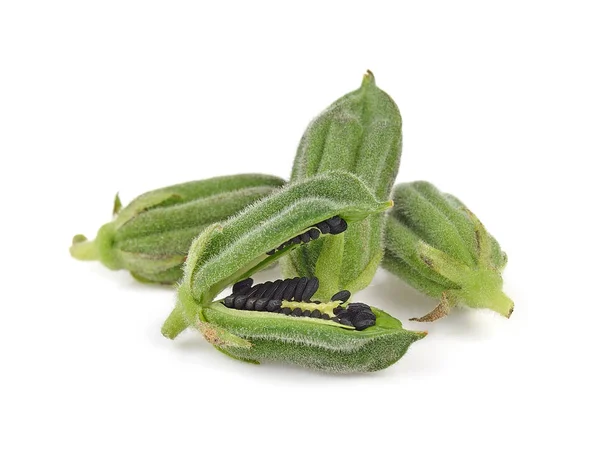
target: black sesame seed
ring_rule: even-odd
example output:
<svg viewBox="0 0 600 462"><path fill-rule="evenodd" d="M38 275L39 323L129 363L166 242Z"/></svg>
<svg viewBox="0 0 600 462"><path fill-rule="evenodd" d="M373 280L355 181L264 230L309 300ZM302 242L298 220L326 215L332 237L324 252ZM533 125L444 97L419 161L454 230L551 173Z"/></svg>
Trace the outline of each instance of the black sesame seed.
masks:
<svg viewBox="0 0 600 462"><path fill-rule="evenodd" d="M336 316L336 317L331 318L331 321L338 322L340 322L340 318Z"/></svg>
<svg viewBox="0 0 600 462"><path fill-rule="evenodd" d="M347 306L348 311L355 313L362 312L362 311L371 312L371 309L369 305L363 303L355 302L356 303L352 303L348 304L348 308Z"/></svg>
<svg viewBox="0 0 600 462"><path fill-rule="evenodd" d="M319 318L321 317L321 313L320 310L316 309L312 311L310 315L311 318Z"/></svg>
<svg viewBox="0 0 600 462"><path fill-rule="evenodd" d="M300 236L297 236L292 239L291 238L291 243L294 244L300 244L302 241Z"/></svg>
<svg viewBox="0 0 600 462"><path fill-rule="evenodd" d="M240 288L238 291L233 293L235 295L248 295L249 293L252 289L252 287L248 286L247 286Z"/></svg>
<svg viewBox="0 0 600 462"><path fill-rule="evenodd" d="M315 294L318 289L319 285L319 280L316 278L311 278L307 283L306 287L302 293L302 301L306 302L310 300L311 297Z"/></svg>
<svg viewBox="0 0 600 462"><path fill-rule="evenodd" d="M333 236L334 235L340 234L347 230L348 225L347 224L343 219L340 224L334 227L335 226L330 226L330 232Z"/></svg>
<svg viewBox="0 0 600 462"><path fill-rule="evenodd" d="M357 321L354 322L354 326L356 330L361 331L371 326L375 325L375 320L367 319L363 320Z"/></svg>
<svg viewBox="0 0 600 462"><path fill-rule="evenodd" d="M267 305L266 308L266 310L272 312L281 307L282 302L280 301L282 300L270 300Z"/></svg>
<svg viewBox="0 0 600 462"><path fill-rule="evenodd" d="M373 312L367 311L363 311L355 314L352 319L354 323L359 322L365 320L370 320L374 322L375 322L376 318L375 314Z"/></svg>
<svg viewBox="0 0 600 462"><path fill-rule="evenodd" d="M266 291L274 284L271 282L265 282L265 283L258 285L258 289L255 295L258 298L263 298Z"/></svg>
<svg viewBox="0 0 600 462"><path fill-rule="evenodd" d="M342 310L341 312L337 313L337 316L341 319L352 319L353 317L352 313L351 313L347 310Z"/></svg>
<svg viewBox="0 0 600 462"><path fill-rule="evenodd" d="M251 289L243 294L247 296L250 297L255 297L256 293L261 289L260 284L258 284L251 288L249 288Z"/></svg>
<svg viewBox="0 0 600 462"><path fill-rule="evenodd" d="M267 305L270 299L264 298L261 299L257 300L255 304L254 305L254 309L257 311L265 311Z"/></svg>
<svg viewBox="0 0 600 462"><path fill-rule="evenodd" d="M331 301L340 301L344 303L350 298L351 294L348 290L343 290L331 296Z"/></svg>
<svg viewBox="0 0 600 462"><path fill-rule="evenodd" d="M338 306L334 308L333 311L334 314L337 315L346 310L343 307L339 306Z"/></svg>
<svg viewBox="0 0 600 462"><path fill-rule="evenodd" d="M303 310L299 308L295 308L291 313L292 316L302 316Z"/></svg>
<svg viewBox="0 0 600 462"><path fill-rule="evenodd" d="M328 313L324 313L321 315L321 319L328 320L330 319L330 315Z"/></svg>
<svg viewBox="0 0 600 462"><path fill-rule="evenodd" d="M288 284L282 296L282 299L285 300L291 301L294 296L295 290L297 286L298 282L300 278L296 277L297 278L290 279Z"/></svg>
<svg viewBox="0 0 600 462"><path fill-rule="evenodd" d="M319 230L314 228L311 228L308 232L309 236L311 240L315 240L319 238L320 234L321 234Z"/></svg>
<svg viewBox="0 0 600 462"><path fill-rule="evenodd" d="M300 238L303 243L308 243L311 239L309 232L307 231L299 236Z"/></svg>
<svg viewBox="0 0 600 462"><path fill-rule="evenodd" d="M293 312L292 311L289 307L286 307L281 309L281 313L285 315L289 315Z"/></svg>
<svg viewBox="0 0 600 462"><path fill-rule="evenodd" d="M374 320L376 319L376 315L372 311L366 312L366 311L361 313L361 316L365 317L365 318Z"/></svg>
<svg viewBox="0 0 600 462"><path fill-rule="evenodd" d="M249 310L254 310L254 306L256 302L258 299L255 297L250 297L250 299L249 297L245 303L244 308L244 309Z"/></svg>
<svg viewBox="0 0 600 462"><path fill-rule="evenodd" d="M262 297L267 299L271 299L273 295L281 283L283 281L279 279L275 281L274 280L272 285L265 292Z"/></svg>
<svg viewBox="0 0 600 462"><path fill-rule="evenodd" d="M273 299L277 300L281 300L283 296L284 292L288 286L291 280L292 279L288 279L281 281L281 282L273 294L270 298Z"/></svg>
<svg viewBox="0 0 600 462"><path fill-rule="evenodd" d="M325 222L320 222L315 225L319 230L322 234L326 234L330 233L330 226Z"/></svg>
<svg viewBox="0 0 600 462"><path fill-rule="evenodd" d="M341 217L337 216L334 216L326 220L326 223L331 227L337 227L341 224L342 220Z"/></svg>
<svg viewBox="0 0 600 462"><path fill-rule="evenodd" d="M246 295L236 295L235 299L234 300L234 308L240 310L238 309L243 309L244 306L248 298L248 296Z"/></svg>
<svg viewBox="0 0 600 462"><path fill-rule="evenodd" d="M239 281L234 284L232 288L232 292L235 294L239 293L242 289L248 288L252 287L253 283L253 279L251 278L246 278L246 279Z"/></svg>
<svg viewBox="0 0 600 462"><path fill-rule="evenodd" d="M233 294L228 296L223 300L223 304L227 307L230 308L234 308L234 302L236 295Z"/></svg>
<svg viewBox="0 0 600 462"><path fill-rule="evenodd" d="M349 306L362 307L362 309L370 309L370 306L367 304L360 302L353 302L349 304Z"/></svg>
<svg viewBox="0 0 600 462"><path fill-rule="evenodd" d="M294 298L297 302L302 300L302 295L305 289L308 282L308 278L307 277L303 277L298 280L294 294Z"/></svg>
<svg viewBox="0 0 600 462"><path fill-rule="evenodd" d="M271 249L273 250L270 250L266 252L268 256L269 255L274 255L276 253L276 249Z"/></svg>
<svg viewBox="0 0 600 462"><path fill-rule="evenodd" d="M305 309L302 314L305 317L310 317L311 315L311 310L307 309Z"/></svg>
<svg viewBox="0 0 600 462"><path fill-rule="evenodd" d="M349 319L343 318L341 319L340 320L340 324L348 326L353 326L353 324Z"/></svg>

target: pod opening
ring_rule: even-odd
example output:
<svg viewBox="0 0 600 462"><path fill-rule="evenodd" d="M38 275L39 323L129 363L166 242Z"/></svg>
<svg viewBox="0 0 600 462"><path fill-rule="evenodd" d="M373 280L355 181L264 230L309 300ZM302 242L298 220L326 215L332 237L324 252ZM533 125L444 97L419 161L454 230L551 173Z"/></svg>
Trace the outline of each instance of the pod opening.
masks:
<svg viewBox="0 0 600 462"><path fill-rule="evenodd" d="M278 247L267 252L267 255L272 255L292 245L304 244L317 239L323 234L330 234L334 235L342 233L346 230L348 226L345 220L338 216L335 216L311 226L309 230L283 243Z"/></svg>
<svg viewBox="0 0 600 462"><path fill-rule="evenodd" d="M324 303L310 298L318 291L319 283L317 278L298 277L282 280L269 281L254 285L251 277L234 284L231 294L224 298L221 303L228 308L240 310L257 311L263 311L296 317L307 317L332 321L360 331L376 324L376 317L369 305L355 302L345 305L351 296L349 291L343 290L333 295L330 302Z"/></svg>

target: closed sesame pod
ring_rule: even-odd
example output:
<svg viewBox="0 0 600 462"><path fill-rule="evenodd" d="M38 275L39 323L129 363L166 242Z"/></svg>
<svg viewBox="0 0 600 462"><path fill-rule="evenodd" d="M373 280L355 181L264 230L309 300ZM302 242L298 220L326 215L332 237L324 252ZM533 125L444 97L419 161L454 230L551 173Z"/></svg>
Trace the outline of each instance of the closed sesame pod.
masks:
<svg viewBox="0 0 600 462"><path fill-rule="evenodd" d="M117 194L113 211L114 219L100 228L95 239L90 241L81 235L74 236L70 252L73 257L80 260L97 260L112 270L126 269L136 278L144 282L172 284L182 277L182 264L185 260L191 242L208 225L225 220L259 199L271 194L285 183L283 179L273 176L258 174L239 174L189 182L151 191L141 195L123 209Z"/></svg>
<svg viewBox="0 0 600 462"><path fill-rule="evenodd" d="M336 101L310 123L299 144L291 176L292 183L328 171L344 171L354 173L364 181L379 200L388 201L399 167L402 144L402 119L395 101L376 86L373 74L368 70L359 89L344 96ZM384 216L379 214L357 223L350 223L346 232L331 240L314 242L288 255L281 263L285 276L318 276L322 283L321 289L324 294L345 288L355 292L369 285L383 256L383 242Z"/></svg>
<svg viewBox="0 0 600 462"><path fill-rule="evenodd" d="M460 201L452 195L443 193L430 183L423 181L398 184L393 191L394 208L387 215L383 267L425 294L441 300L432 312L420 318L412 319L418 321L433 321L447 315L454 306L465 306L475 308L489 308L508 318L513 310L513 301L503 293L502 272L508 259L494 237L490 235L478 218Z"/></svg>
<svg viewBox="0 0 600 462"><path fill-rule="evenodd" d="M346 226L382 212L391 206L391 201L379 201L368 187L357 176L344 172L328 172L286 186L276 193L254 204L223 223L211 225L192 243L179 287L176 306L163 325L162 334L172 339L188 327L198 329L210 343L220 351L234 358L255 363L266 361L284 362L332 372L351 372L379 370L399 360L413 342L423 337L426 333L405 331L400 322L382 311L364 304L347 304L350 293L343 291L328 295L327 301L318 300L319 281L315 278L296 278L252 285L251 275L285 255L315 240L335 239L331 232L343 233ZM233 283L233 293L221 300L214 300L218 294ZM327 232L320 232L325 222Z"/></svg>

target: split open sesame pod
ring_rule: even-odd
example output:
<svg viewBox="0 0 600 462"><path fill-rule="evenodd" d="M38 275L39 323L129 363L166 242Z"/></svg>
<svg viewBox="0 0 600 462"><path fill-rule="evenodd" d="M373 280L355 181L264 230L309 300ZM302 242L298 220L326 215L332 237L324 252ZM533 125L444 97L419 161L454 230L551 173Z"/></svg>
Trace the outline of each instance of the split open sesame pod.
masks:
<svg viewBox="0 0 600 462"><path fill-rule="evenodd" d="M400 162L402 143L402 120L398 108L392 98L376 86L373 74L368 70L360 88L338 99L309 124L299 144L291 176L292 183L328 171L344 171L354 173L366 183L378 200L387 201L396 178ZM282 262L283 273L288 277L297 276L319 277L321 283L321 291L323 295L343 289L357 291L369 285L383 256L383 239L384 219L383 215L373 215L362 221L348 224L348 230L336 238L312 243L286 257Z"/></svg>
<svg viewBox="0 0 600 462"><path fill-rule="evenodd" d="M70 252L73 257L80 260L98 260L107 267L113 270L126 269L139 281L172 284L179 280L183 273L182 266L192 241L208 225L225 220L259 199L271 194L286 182L282 179L274 176L259 174L239 174L189 182L151 191L141 195L122 209L118 194L115 199L113 211L114 219L100 228L95 239L89 242L83 235L74 236Z"/></svg>
<svg viewBox="0 0 600 462"><path fill-rule="evenodd" d="M502 290L503 284L502 273L507 261L506 255L501 249L496 239L490 235L478 218L461 202L454 196L440 192L436 187L424 181L396 185L393 193L394 205L387 218L385 242L386 246L383 267L425 294L441 300L432 312L420 318L412 319L418 321L433 321L447 315L454 306L465 306L475 308L490 308L508 319L513 311L513 302Z"/></svg>
<svg viewBox="0 0 600 462"><path fill-rule="evenodd" d="M262 305L257 301L240 300L239 309L230 309L236 303L234 299L215 300L216 296L228 286L244 280L265 266L307 244L300 238L335 216L333 228L343 234L341 220L349 225L391 207L391 201L379 201L362 181L354 175L343 172L329 172L284 187L276 193L254 204L223 223L211 225L201 233L191 246L182 281L179 286L176 307L163 325L162 334L172 339L188 327L196 328L220 351L237 359L253 362L278 361L334 372L350 372L378 370L396 362L413 342L423 337L426 333L405 331L400 322L379 310L371 309L377 319L374 325L362 330L325 319L306 316L298 317L267 310L268 301L285 299L284 293L290 286L274 288L270 294L261 294ZM306 309L320 307L324 310L329 306L311 298L318 288L313 285L310 291L306 282L292 289L299 292L299 299L289 299L290 307ZM344 304L348 297L338 293L336 299L327 303ZM234 285L234 293L246 287L244 282ZM317 239L335 239L328 232Z"/></svg>

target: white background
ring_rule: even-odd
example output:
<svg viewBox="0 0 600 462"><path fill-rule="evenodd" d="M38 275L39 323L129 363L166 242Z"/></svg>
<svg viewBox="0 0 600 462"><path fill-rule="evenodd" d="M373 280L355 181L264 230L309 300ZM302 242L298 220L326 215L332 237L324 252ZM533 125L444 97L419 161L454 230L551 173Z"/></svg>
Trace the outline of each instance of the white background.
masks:
<svg viewBox="0 0 600 462"><path fill-rule="evenodd" d="M0 3L0 71L1 305L0 459L4 461L239 460L438 460L598 460L598 281L598 157L600 153L599 34L596 2L463 2L188 2L170 1L36 2L10 0ZM427 326L429 337L413 345L404 359L385 371L366 375L334 376L273 364L254 366L233 361L210 347L197 332L188 332L174 342L164 339L158 329L175 302L172 289L140 286L126 272L111 272L98 264L73 261L67 252L72 234L92 235L110 216L113 194L119 190L125 203L148 189L223 174L255 171L288 176L299 137L309 121L337 97L358 87L365 69L372 69L379 85L397 101L404 119L404 149L398 181L426 179L466 201L509 254L504 289L515 301L515 312L509 322L490 312L468 310ZM426 313L435 303L382 272L359 297L403 320ZM405 321L408 328L423 329L423 325Z"/></svg>

